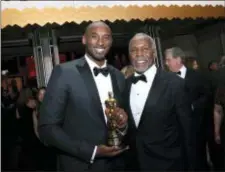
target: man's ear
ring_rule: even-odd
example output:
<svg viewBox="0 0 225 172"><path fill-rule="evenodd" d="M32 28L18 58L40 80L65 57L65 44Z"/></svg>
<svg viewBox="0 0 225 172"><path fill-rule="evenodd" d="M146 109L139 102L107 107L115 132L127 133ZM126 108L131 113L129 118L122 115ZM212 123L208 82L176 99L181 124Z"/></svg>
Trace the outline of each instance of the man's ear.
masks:
<svg viewBox="0 0 225 172"><path fill-rule="evenodd" d="M182 63L183 61L181 57L179 56L177 57L176 57L179 63Z"/></svg>
<svg viewBox="0 0 225 172"><path fill-rule="evenodd" d="M82 44L85 45L86 45L86 38L84 34L82 37Z"/></svg>

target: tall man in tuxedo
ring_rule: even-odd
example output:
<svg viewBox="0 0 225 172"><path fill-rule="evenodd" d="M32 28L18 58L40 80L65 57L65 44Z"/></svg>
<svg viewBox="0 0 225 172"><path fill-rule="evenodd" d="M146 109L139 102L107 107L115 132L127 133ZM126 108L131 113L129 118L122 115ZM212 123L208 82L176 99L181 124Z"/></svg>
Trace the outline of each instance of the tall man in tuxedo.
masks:
<svg viewBox="0 0 225 172"><path fill-rule="evenodd" d="M191 113L191 109L185 98L184 85L184 81L173 73L169 73L160 69L157 69L154 62L156 57L156 48L153 39L149 36L143 33L138 33L130 40L129 49L130 60L135 70L134 75L127 79L127 86L126 90L128 119L129 123L128 138L130 145L129 157L133 160L128 166L130 170L151 171L176 171L184 169L184 167L191 167L191 157L190 152L192 154L190 133Z"/></svg>
<svg viewBox="0 0 225 172"><path fill-rule="evenodd" d="M56 66L54 69L47 87L46 94L43 101L40 112L39 134L41 139L45 144L57 148L60 152L60 161L61 169L68 172L81 171L100 171L117 170L117 168L122 168L122 164L119 160L123 150L113 147L107 146L107 121L105 105L105 101L108 97L108 92L112 92L120 107L123 105L121 95L125 86L125 80L122 74L116 69L111 66L106 64L106 56L112 44L112 36L110 28L104 22L93 22L88 26L84 35L82 41L86 48L86 52L85 56L79 59ZM127 116L123 109L117 108L114 115L118 115L117 124L119 128L118 131L123 135L126 129Z"/></svg>
<svg viewBox="0 0 225 172"><path fill-rule="evenodd" d="M188 96L189 102L191 103L193 119L192 130L192 135L195 136L195 142L194 144L196 148L195 152L196 152L196 162L195 166L196 170L207 170L206 144L207 123L206 121L208 117L207 117L205 109L206 109L205 106L207 106L208 101L210 93L209 90L209 86L205 79L203 75L202 75L197 71L191 70L193 69L186 68L184 64L185 60L185 54L181 48L177 47L173 47L166 50L165 53L166 65L168 66L169 70L175 73L181 78L185 81L185 90Z"/></svg>

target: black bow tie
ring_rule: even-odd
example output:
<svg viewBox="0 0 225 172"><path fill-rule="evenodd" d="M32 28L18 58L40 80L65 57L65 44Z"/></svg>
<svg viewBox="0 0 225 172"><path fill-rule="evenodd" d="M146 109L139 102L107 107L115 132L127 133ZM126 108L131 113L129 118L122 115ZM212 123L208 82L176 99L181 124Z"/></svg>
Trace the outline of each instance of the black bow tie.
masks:
<svg viewBox="0 0 225 172"><path fill-rule="evenodd" d="M139 80L140 81L147 82L146 76L145 75L142 75L138 76L133 76L132 79L132 83L136 84Z"/></svg>
<svg viewBox="0 0 225 172"><path fill-rule="evenodd" d="M176 72L176 74L181 75L181 74L180 70L179 72Z"/></svg>
<svg viewBox="0 0 225 172"><path fill-rule="evenodd" d="M109 71L107 67L103 68L98 68L96 67L93 69L94 73L95 77L96 76L100 73L101 73L106 77L109 73Z"/></svg>

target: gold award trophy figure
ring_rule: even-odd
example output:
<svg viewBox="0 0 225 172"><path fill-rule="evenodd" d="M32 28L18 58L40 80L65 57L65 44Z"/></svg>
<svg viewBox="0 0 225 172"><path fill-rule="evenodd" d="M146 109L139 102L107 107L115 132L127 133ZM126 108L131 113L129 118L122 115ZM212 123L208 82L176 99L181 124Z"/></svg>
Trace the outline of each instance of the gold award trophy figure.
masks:
<svg viewBox="0 0 225 172"><path fill-rule="evenodd" d="M113 98L112 92L109 92L109 97L105 102L106 108L108 109L107 118L108 136L108 141L107 139L108 146L112 146L116 147L121 148L122 142L122 135L119 133L118 132L117 119L118 117L114 115L113 114L117 106L117 102L115 98Z"/></svg>

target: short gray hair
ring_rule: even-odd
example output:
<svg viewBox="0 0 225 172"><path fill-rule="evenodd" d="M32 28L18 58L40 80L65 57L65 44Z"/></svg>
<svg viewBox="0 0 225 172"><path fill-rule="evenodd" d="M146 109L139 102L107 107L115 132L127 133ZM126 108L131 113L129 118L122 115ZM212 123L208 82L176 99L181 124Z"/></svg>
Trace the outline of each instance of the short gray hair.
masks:
<svg viewBox="0 0 225 172"><path fill-rule="evenodd" d="M153 57L156 58L157 57L157 53L156 46L154 39L152 37L145 33L136 33L131 39L129 42L129 51L130 53L130 48L132 40L137 37L143 38L148 40L150 45L151 45L151 46L153 53Z"/></svg>
<svg viewBox="0 0 225 172"><path fill-rule="evenodd" d="M165 50L165 55L169 53L171 54L173 58L175 58L180 57L182 60L183 62L185 59L185 54L183 50L181 48L177 47L173 47Z"/></svg>

